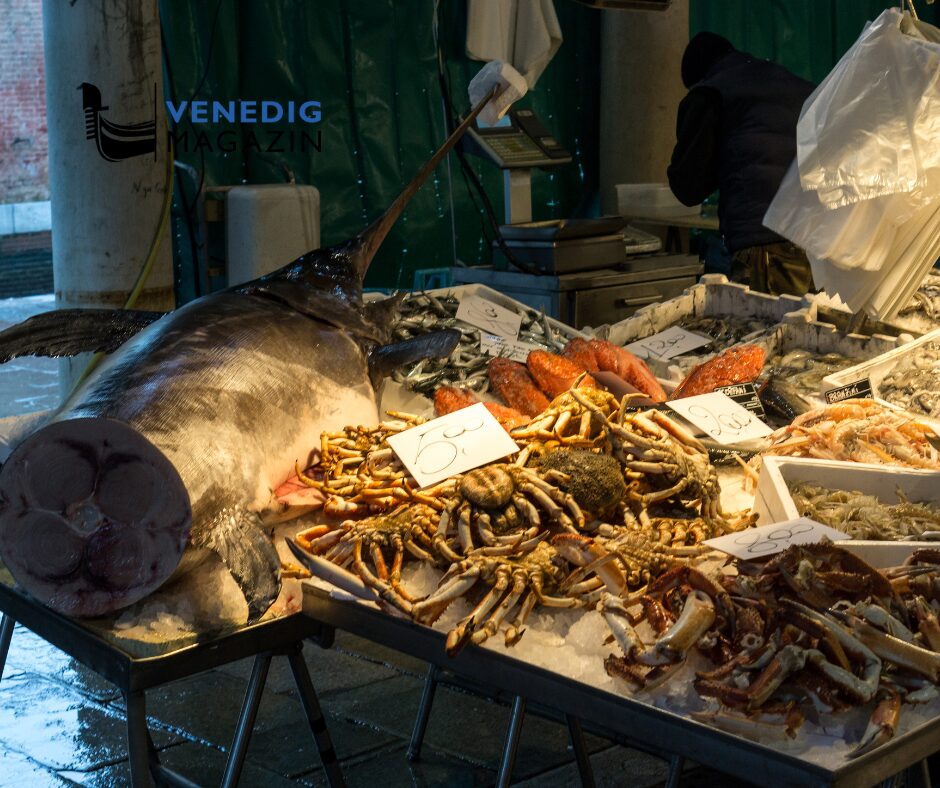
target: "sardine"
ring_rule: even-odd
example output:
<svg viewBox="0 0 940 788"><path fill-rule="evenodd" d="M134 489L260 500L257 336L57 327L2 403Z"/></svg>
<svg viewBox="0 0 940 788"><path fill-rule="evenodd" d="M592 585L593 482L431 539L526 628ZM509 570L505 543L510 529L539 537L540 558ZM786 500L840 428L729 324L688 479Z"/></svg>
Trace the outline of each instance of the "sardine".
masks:
<svg viewBox="0 0 940 788"><path fill-rule="evenodd" d="M423 358L449 355L460 336L452 330L387 347L400 297L363 304L362 281L378 247L413 195L493 95L480 102L386 211L358 236L337 246L314 250L269 275L192 302L165 316L117 311L90 316L85 310L62 310L40 315L0 333L0 362L23 355L68 355L88 351L115 351L40 428L17 446L0 472L0 558L23 588L59 613L80 616L104 615L134 603L213 553L222 560L246 597L251 621L261 616L278 597L280 561L260 515L298 460L305 462L322 433L350 423L378 423L376 385L390 370Z"/></svg>

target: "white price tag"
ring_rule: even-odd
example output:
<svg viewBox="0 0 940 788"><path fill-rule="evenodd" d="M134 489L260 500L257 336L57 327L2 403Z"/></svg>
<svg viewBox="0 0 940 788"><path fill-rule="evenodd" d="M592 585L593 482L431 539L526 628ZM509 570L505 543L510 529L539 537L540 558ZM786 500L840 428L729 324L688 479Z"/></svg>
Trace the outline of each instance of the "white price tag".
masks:
<svg viewBox="0 0 940 788"><path fill-rule="evenodd" d="M710 338L693 333L674 326L663 331L641 340L636 341L625 346L626 350L644 359L654 358L665 360L681 355L701 346L709 344L714 340Z"/></svg>
<svg viewBox="0 0 940 788"><path fill-rule="evenodd" d="M480 344L481 352L486 355L505 357L524 364L527 360L528 355L531 351L540 349L536 346L506 337L499 336L482 332Z"/></svg>
<svg viewBox="0 0 940 788"><path fill-rule="evenodd" d="M521 326L522 316L515 312L478 296L466 295L461 300L455 317L490 334L515 339L518 335Z"/></svg>
<svg viewBox="0 0 940 788"><path fill-rule="evenodd" d="M481 402L388 437L388 443L421 487L425 487L519 451L518 446Z"/></svg>
<svg viewBox="0 0 940 788"><path fill-rule="evenodd" d="M724 394L715 392L665 402L671 409L703 431L717 442L723 444L732 444L770 435L773 430L740 405Z"/></svg>
<svg viewBox="0 0 940 788"><path fill-rule="evenodd" d="M706 545L744 560L758 558L775 554L781 552L792 545L816 543L824 539L835 540L846 540L850 538L847 534L807 518L799 518L792 520L745 530L703 541Z"/></svg>

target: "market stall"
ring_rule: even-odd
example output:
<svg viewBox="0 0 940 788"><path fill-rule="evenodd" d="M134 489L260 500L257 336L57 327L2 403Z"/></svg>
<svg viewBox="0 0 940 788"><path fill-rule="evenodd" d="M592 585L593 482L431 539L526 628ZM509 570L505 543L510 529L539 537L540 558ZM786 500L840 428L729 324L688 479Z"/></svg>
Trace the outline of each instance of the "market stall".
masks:
<svg viewBox="0 0 940 788"><path fill-rule="evenodd" d="M826 217L830 233L815 265L826 277L830 295L769 295L712 275L686 288L699 269L687 258L627 256L618 216L529 227L528 176L515 171L571 159L529 112L500 127L495 112L526 92L512 69L496 61L470 86L472 108L384 214L351 240L308 252L269 274L199 298L171 313L60 310L0 332L0 357L109 353L59 408L16 433L0 471L0 664L18 621L119 686L125 695L133 781L186 781L160 766L146 728L146 689L248 655L257 656L222 783L237 782L270 660L286 654L330 784L343 783L313 684L297 653L304 638L327 644L333 629L344 629L430 663L411 752L418 757L440 669L464 676L514 698L498 782L508 784L527 702L538 701L566 719L582 780L592 781L582 724L671 759L670 785L678 782L684 760L707 761L738 778L798 785L866 786L912 769L936 750L940 696L940 507L940 328L934 328L936 282L926 274L937 243L923 239L936 211L927 172L889 195L895 208L923 217L898 236L919 238L888 277L857 248L847 262L837 241L846 214ZM498 244L516 271L478 271L457 287L362 295L375 253L412 197L465 133L506 172L508 243ZM815 196L781 197L775 227L814 233L815 199L832 201L830 172L820 165ZM802 189L791 167L789 190Z"/></svg>

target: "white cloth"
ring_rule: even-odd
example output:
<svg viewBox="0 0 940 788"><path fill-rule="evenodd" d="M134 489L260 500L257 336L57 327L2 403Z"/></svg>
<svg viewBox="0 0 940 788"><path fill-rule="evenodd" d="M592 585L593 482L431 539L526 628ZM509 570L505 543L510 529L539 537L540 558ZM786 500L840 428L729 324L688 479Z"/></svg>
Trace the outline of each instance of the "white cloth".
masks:
<svg viewBox="0 0 940 788"><path fill-rule="evenodd" d="M539 77L561 45L563 38L552 0L468 0L466 51L469 58L485 61L499 60L511 64L525 79L529 88L534 87Z"/></svg>
<svg viewBox="0 0 940 788"><path fill-rule="evenodd" d="M472 108L497 85L503 88L502 92L489 102L479 114L477 119L483 124L492 126L507 112L512 103L524 96L528 88L526 81L513 67L500 61L492 61L484 66L472 79L468 87L468 92Z"/></svg>

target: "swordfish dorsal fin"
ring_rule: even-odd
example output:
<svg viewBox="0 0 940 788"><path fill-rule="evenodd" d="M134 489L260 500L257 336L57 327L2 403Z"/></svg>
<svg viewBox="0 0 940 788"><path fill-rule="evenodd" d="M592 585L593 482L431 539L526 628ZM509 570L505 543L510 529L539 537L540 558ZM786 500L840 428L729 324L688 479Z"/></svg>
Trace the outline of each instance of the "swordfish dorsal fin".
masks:
<svg viewBox="0 0 940 788"><path fill-rule="evenodd" d="M495 89L481 100L408 184L383 214L357 236L334 246L317 249L305 254L278 270L234 289L244 293L274 296L275 282L285 282L302 286L309 292L327 293L333 298L346 300L357 304L361 302L362 284L373 258L392 227L419 188L457 142L487 103L497 93ZM298 308L303 296L298 293L292 297L292 306ZM350 328L349 324L342 324L342 328ZM306 313L313 310L298 309Z"/></svg>

